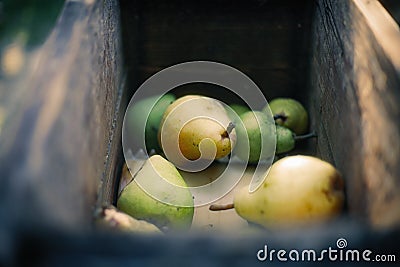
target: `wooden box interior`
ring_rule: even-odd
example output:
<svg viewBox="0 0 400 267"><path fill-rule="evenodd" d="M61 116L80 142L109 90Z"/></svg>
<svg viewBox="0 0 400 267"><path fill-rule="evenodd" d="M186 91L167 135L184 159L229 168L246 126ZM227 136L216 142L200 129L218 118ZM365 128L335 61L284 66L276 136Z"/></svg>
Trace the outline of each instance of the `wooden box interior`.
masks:
<svg viewBox="0 0 400 267"><path fill-rule="evenodd" d="M346 181L347 204L345 212L375 227L398 225L400 218L399 206L400 199L395 190L400 186L398 181L400 152L396 139L399 135L399 109L392 99L399 99L398 71L391 60L398 60L400 53L384 51L385 41L384 36L376 36L369 23L385 28L391 19L370 22L372 18L386 11L377 3L375 8L363 1L349 1L337 3L333 1L241 1L231 4L227 1L204 1L200 3L179 1L129 1L121 0L122 36L125 66L127 74L127 88L132 95L140 84L157 72L172 65L188 61L206 60L219 62L235 67L250 77L260 88L268 100L278 97L292 97L302 102L310 112L311 129L317 131L317 142L311 141L299 147L295 153L316 155L334 164L342 173ZM177 94L198 93L216 97L229 103L238 101L233 96L210 85L200 84L176 89ZM398 42L398 28L392 27L393 33ZM380 81L380 76L385 77L386 81ZM375 127L380 129L379 135Z"/></svg>
<svg viewBox="0 0 400 267"><path fill-rule="evenodd" d="M127 89L131 95L147 79L160 70L178 63L206 60L222 63L238 69L250 77L258 86L268 100L277 97L294 97L308 106L310 57L311 53L311 26L314 7L311 1L270 1L266 2L254 1L240 1L230 4L226 1L204 1L200 3L179 1L166 2L160 1L121 1L122 40L124 49L124 59L127 75ZM234 230L246 223L233 210L215 213L208 211L208 206L196 208L193 227L211 226L215 229L229 229ZM178 87L172 90L178 97L187 94L199 94L215 97L228 104L242 101L233 93L215 85L203 83L195 83ZM199 173L192 181L203 179L208 180L211 173L220 173L224 167L215 164L211 171ZM232 202L234 191L221 199L217 203ZM307 143L301 147L302 152L312 153L312 147Z"/></svg>

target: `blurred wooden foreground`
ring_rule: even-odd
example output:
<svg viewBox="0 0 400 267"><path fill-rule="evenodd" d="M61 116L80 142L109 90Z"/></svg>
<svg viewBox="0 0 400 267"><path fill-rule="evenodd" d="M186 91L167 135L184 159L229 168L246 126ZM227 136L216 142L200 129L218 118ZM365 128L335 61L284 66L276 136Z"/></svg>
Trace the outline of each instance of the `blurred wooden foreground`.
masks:
<svg viewBox="0 0 400 267"><path fill-rule="evenodd" d="M315 2L314 19L310 43L310 73L296 73L294 81L282 81L272 85L281 88L294 85L296 90L305 85L307 93L296 91L310 109L314 129L318 132L317 154L335 164L346 179L349 217L325 227L285 233L269 233L264 236L251 237L233 241L226 236L212 236L150 238L106 234L91 232L94 213L97 207L112 201L118 172L122 162L120 141L123 112L130 94L124 85L124 63L131 63L145 55L134 50L125 55L138 39L121 36L119 6L117 0L67 0L55 27L45 44L33 54L24 79L17 81L1 79L2 96L8 95L1 103L0 115L5 119L1 126L0 147L0 265L66 265L99 266L110 262L146 264L157 266L166 260L176 263L204 266L210 262L234 265L259 264L255 255L266 243L277 249L284 247L325 249L328 245L334 247L338 237L345 237L352 247L368 248L385 253L394 253L395 241L399 239L400 211L400 122L400 54L400 35L398 26L377 1L357 0L336 1L332 0L319 0ZM299 70L308 70L307 64L293 60L294 70L290 65L283 68L283 77ZM152 69L132 70L130 64L127 71L132 84ZM279 78L272 73L281 70L265 68L266 77ZM303 59L307 53L291 50L289 54ZM132 33L140 37L143 29L139 23ZM158 28L150 28L147 33L158 35ZM286 46L293 41L281 38ZM288 6L298 1L283 1ZM129 43L122 51L122 41ZM124 21L135 21L136 16ZM269 1L258 1L267 5ZM171 65L178 62L166 62Z"/></svg>

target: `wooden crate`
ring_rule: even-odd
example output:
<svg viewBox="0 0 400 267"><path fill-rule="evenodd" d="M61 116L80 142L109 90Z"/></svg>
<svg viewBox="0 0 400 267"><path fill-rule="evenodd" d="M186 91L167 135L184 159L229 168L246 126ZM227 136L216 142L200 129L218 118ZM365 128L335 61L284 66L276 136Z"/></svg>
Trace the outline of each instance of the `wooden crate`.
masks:
<svg viewBox="0 0 400 267"><path fill-rule="evenodd" d="M51 224L73 229L90 228L94 209L104 199L110 199L109 192L112 186L120 158L120 123L123 117L126 103L122 77L122 66L119 15L119 7L117 1L66 1L56 25L48 38L41 48L26 55L29 68L23 77L10 85L13 80L3 79L4 90L12 90L12 86L16 87L14 92L3 105L8 114L1 135L1 174L3 178L4 203L14 210L21 211L16 215L26 217L29 221L41 223L46 220Z"/></svg>
<svg viewBox="0 0 400 267"><path fill-rule="evenodd" d="M400 196L397 192L400 185L400 170L399 166L400 152L399 132L400 127L399 88L400 53L398 49L400 42L400 34L399 27L377 1L346 1L342 3L331 1L318 1L314 26L310 100L309 105L313 113L313 126L319 130L318 151L321 156L332 162L342 171L346 181L348 210L350 214L361 218L375 227L398 226L400 221Z"/></svg>
<svg viewBox="0 0 400 267"><path fill-rule="evenodd" d="M131 263L157 265L165 261L187 265L206 264L257 264L256 252L265 245L277 248L324 248L335 245L336 239L344 236L353 248L373 248L375 252L394 253L395 238L400 236L400 180L400 79L400 28L377 0L261 1L165 1L67 0L54 29L44 45L35 54L35 62L18 85L25 88L11 93L3 107L7 116L0 134L1 215L0 232L6 241L0 242L0 263L22 265L69 265L96 266L108 263ZM310 142L302 148L306 153L315 154L333 163L343 174L346 181L347 209L343 219L323 227L283 233L269 233L263 236L236 239L226 235L147 237L93 232L93 219L99 207L115 202L115 194L123 159L121 148L121 130L124 111L131 95L145 79L165 67L191 60L210 60L232 65L250 76L259 85L268 100L278 96L289 96L301 100L310 111L312 127L318 134L317 143ZM12 86L14 82L2 79L0 87ZM198 88L180 92L197 92Z"/></svg>

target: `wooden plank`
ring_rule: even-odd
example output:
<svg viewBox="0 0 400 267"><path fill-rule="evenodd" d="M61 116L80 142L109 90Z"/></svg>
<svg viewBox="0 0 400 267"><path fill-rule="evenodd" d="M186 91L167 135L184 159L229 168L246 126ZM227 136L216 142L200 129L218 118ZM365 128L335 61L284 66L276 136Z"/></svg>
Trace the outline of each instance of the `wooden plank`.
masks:
<svg viewBox="0 0 400 267"><path fill-rule="evenodd" d="M399 25L400 23L400 2L397 0L380 0L380 3L386 8L389 13L395 20Z"/></svg>
<svg viewBox="0 0 400 267"><path fill-rule="evenodd" d="M399 48L398 44L400 44L400 30L398 25L395 21L385 9L382 6L379 1L355 0L354 3L355 7L360 11L365 18L367 24L379 45L382 49L387 58L391 63L395 69L400 76L400 55Z"/></svg>
<svg viewBox="0 0 400 267"><path fill-rule="evenodd" d="M398 26L378 2L361 0L341 1L319 0L314 27L314 54L312 58L312 89L310 93L311 111L315 126L320 134L318 145L321 156L332 161L343 174L346 180L348 209L351 215L363 218L375 227L388 227L400 224L400 197L397 192L400 188L400 182L398 178L400 174L400 105L400 67L399 62L400 32Z"/></svg>
<svg viewBox="0 0 400 267"><path fill-rule="evenodd" d="M126 266L270 266L280 266L286 263L298 263L313 267L321 266L322 261L328 265L337 263L347 266L356 266L377 265L366 261L362 256L363 251L368 250L373 252L366 258L373 262L376 255L383 255L387 263L398 262L398 241L400 237L400 231L371 231L353 221L347 221L323 227L303 227L300 231L256 232L252 234L248 233L237 237L221 234L208 235L201 233L194 235L179 236L170 235L168 237L162 236L131 235L126 233L99 233L87 232L78 235L63 232L45 231L36 231L22 237L13 250L12 261L0 261L5 266L83 266L88 267L121 265ZM339 256L339 252L335 252L338 236L345 239L351 249L343 249L343 257ZM258 261L257 252L268 246L268 256L273 260ZM270 251L279 249L287 252L283 257L288 259L284 263ZM355 251L359 250L359 261L356 257L344 255L346 251ZM316 251L316 261L311 257L307 259L308 251ZM298 251L300 260L296 260L293 255L290 259L288 254L294 255L293 250ZM332 255L320 252L332 248ZM305 259L301 260L302 251Z"/></svg>
<svg viewBox="0 0 400 267"><path fill-rule="evenodd" d="M78 229L90 227L96 202L110 202L113 179L120 147L121 110L123 109L121 79L121 65L119 19L118 1L73 1L66 1L56 26L44 45L37 52L36 64L24 76L23 88L18 91L6 108L10 116L6 119L0 141L0 160L2 211L13 215L10 221L45 224L61 227Z"/></svg>

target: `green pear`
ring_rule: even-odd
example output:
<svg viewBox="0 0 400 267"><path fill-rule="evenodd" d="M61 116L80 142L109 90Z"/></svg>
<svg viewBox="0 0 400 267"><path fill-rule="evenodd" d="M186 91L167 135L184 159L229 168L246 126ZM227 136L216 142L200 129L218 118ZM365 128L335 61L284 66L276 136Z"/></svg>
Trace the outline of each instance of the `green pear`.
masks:
<svg viewBox="0 0 400 267"><path fill-rule="evenodd" d="M295 136L293 132L289 129L285 127L278 125L276 125L277 144L276 145L276 153L279 154L291 151L295 148Z"/></svg>
<svg viewBox="0 0 400 267"><path fill-rule="evenodd" d="M285 153L290 151L294 149L295 147L296 142L300 140L304 140L309 138L316 137L316 134L313 132L307 134L301 135L297 135L289 129L283 126L277 125L276 126L277 141L276 148L276 153L279 154Z"/></svg>
<svg viewBox="0 0 400 267"><path fill-rule="evenodd" d="M247 106L239 104L230 104L226 109L227 112L229 117L234 124L235 125L239 124L238 123L238 120L240 120L240 116L244 113L245 113L251 110L247 107Z"/></svg>
<svg viewBox="0 0 400 267"><path fill-rule="evenodd" d="M188 95L178 99L168 107L163 116L160 126L158 137L159 142L165 154L175 155L182 154L186 160L196 160L200 158L210 160L218 159L227 156L233 148L236 142L236 133L233 124L224 107L218 100L208 97L196 95ZM179 164L181 160L177 159L171 161L175 164Z"/></svg>
<svg viewBox="0 0 400 267"><path fill-rule="evenodd" d="M271 109L272 113L276 119L276 123L282 126L284 126L290 129L295 133L299 135L303 134L307 131L308 127L308 114L306 110L302 104L296 100L289 98L277 98L269 102L269 108ZM264 109L268 109L268 104Z"/></svg>
<svg viewBox="0 0 400 267"><path fill-rule="evenodd" d="M176 99L174 95L170 93L168 93L161 96L154 96L148 97L137 102L130 106L126 115L127 116L126 120L128 124L128 131L129 135L133 138L142 136L146 139L145 140L146 150L149 151L153 150L158 151L160 150L157 137L159 126L163 115L168 106ZM143 129L145 129L145 135L143 136ZM146 118L146 114L150 115Z"/></svg>
<svg viewBox="0 0 400 267"><path fill-rule="evenodd" d="M275 124L272 118L269 118L265 112L257 111L248 111L240 115L241 123L236 123L236 128L238 141L234 153L236 155L242 160L251 163L256 163L260 161L266 160L273 156L275 149L276 135L275 128Z"/></svg>
<svg viewBox="0 0 400 267"><path fill-rule="evenodd" d="M120 230L125 232L129 232L139 234L162 234L161 230L154 225L146 221L142 220L138 220L132 217L127 214L117 210L115 207L111 206L103 209L102 211L102 215L96 222L97 226L107 229L115 229Z"/></svg>
<svg viewBox="0 0 400 267"><path fill-rule="evenodd" d="M174 231L179 230L184 230L190 228L192 222L194 211L194 206L193 197L184 180L174 165L159 155L152 155L137 172L134 176L134 178L121 192L117 202L117 208L135 218L141 220L145 220L155 225L161 229L166 229ZM168 183L160 183L160 179L164 180ZM146 185L145 192L142 185ZM181 203L178 205L169 203ZM164 184L173 185L169 187ZM141 181L140 186L137 181Z"/></svg>
<svg viewBox="0 0 400 267"><path fill-rule="evenodd" d="M230 104L229 107L238 115L236 116L240 116L244 113L250 111L250 110L247 106L239 104ZM231 120L234 120L235 116L231 116L231 114L229 114L231 112L229 109L228 114L230 115Z"/></svg>
<svg viewBox="0 0 400 267"><path fill-rule="evenodd" d="M341 212L344 201L344 183L340 174L332 165L315 157L297 155L299 156L289 156L279 160L273 164L263 184L253 193L249 193L247 185L237 192L234 197L234 207L237 213L246 220L268 227L281 227L306 224L323 221L333 218Z"/></svg>

